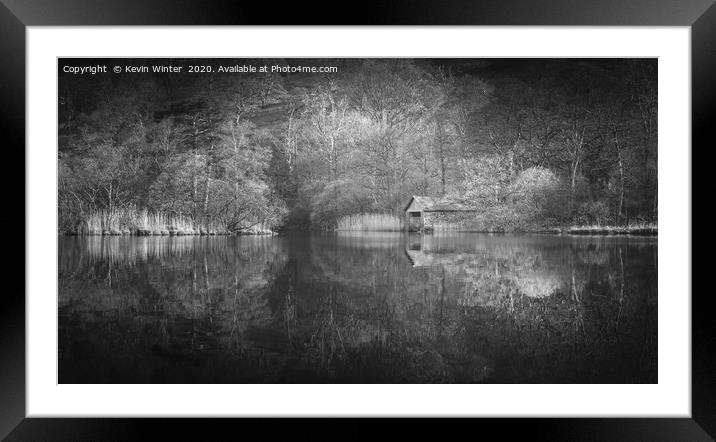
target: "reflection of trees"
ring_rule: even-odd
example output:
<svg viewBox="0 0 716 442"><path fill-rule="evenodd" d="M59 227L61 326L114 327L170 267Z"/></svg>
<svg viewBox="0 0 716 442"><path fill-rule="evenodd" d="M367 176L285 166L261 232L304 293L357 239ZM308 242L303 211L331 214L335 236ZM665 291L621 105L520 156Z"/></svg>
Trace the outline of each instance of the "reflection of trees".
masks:
<svg viewBox="0 0 716 442"><path fill-rule="evenodd" d="M309 341L307 344L308 350L307 357L318 359L318 368L330 367L335 358L340 358L345 352L345 348L343 338L341 334L341 325L336 320L333 291L330 288L328 293L325 297L321 307L315 315L313 320L312 331Z"/></svg>
<svg viewBox="0 0 716 442"><path fill-rule="evenodd" d="M654 268L642 275L636 275L645 265L641 256L652 248L638 243L619 246L612 240L581 240L532 237L483 237L470 243L455 237L424 236L422 242L408 241L402 258L393 250L384 252L358 241L338 247L313 245L312 268L323 275L333 288L331 324L334 328L333 359L329 362L323 359L322 366L342 367L359 362L369 354L399 365L409 372L410 362L438 367L444 379L478 381L531 376L536 380L561 382L569 378L606 376L604 365L588 366L598 360L617 360L613 350L641 346L636 337L656 332L653 313L646 312L638 300L655 294L646 283L656 277ZM626 317L635 324L652 324L625 334L619 325ZM618 255L628 248L635 255L626 273ZM624 284L625 280L634 281L630 299ZM623 365L632 359L621 354L618 363ZM326 314L326 310L316 309L316 318ZM416 354L429 355L430 364ZM656 367L642 362L643 367ZM563 371L554 371L555 364Z"/></svg>
<svg viewBox="0 0 716 442"><path fill-rule="evenodd" d="M501 305L504 298L523 295L533 298L543 298L551 295L565 286L566 275L563 263L565 256L561 249L546 249L537 244L526 242L520 243L512 241L508 244L477 243L472 245L473 249L470 253L464 252L454 252L455 248L441 242L430 240L420 251L406 251L415 267L439 266L446 270L453 280L462 285L459 304L470 307Z"/></svg>
<svg viewBox="0 0 716 442"><path fill-rule="evenodd" d="M280 243L266 238L235 239L178 237L174 238L147 238L90 237L78 239L60 261L60 279L73 286L61 291L60 303L75 301L89 309L111 310L114 301L117 308L133 307L141 311L149 309L167 315L178 315L193 318L208 317L213 322L221 319L211 317L218 311L241 311L249 317L259 318L251 312L267 302L258 300L271 275L272 266L280 265L281 253ZM111 293L103 293L98 300L86 298L97 292L91 288L106 285Z"/></svg>
<svg viewBox="0 0 716 442"><path fill-rule="evenodd" d="M639 382L656 378L656 279L655 246L637 241L525 236L424 236L417 239L391 234L379 240L373 235L254 238L71 238L60 247L60 346L67 361L78 356L77 342L94 340L97 345L111 344L112 352L146 352L172 362L180 358L199 364L206 352L221 362L227 381L350 382Z"/></svg>
<svg viewBox="0 0 716 442"><path fill-rule="evenodd" d="M274 238L183 238L108 238L76 238L66 247L61 247L60 268L60 305L61 324L79 321L83 328L74 330L75 335L66 339L66 344L78 339L103 339L96 345L103 347L111 343L112 351L147 351L169 360L179 357L199 360L198 354L223 348L236 352L253 351L245 336L252 330L267 326L274 320L266 295L266 289L272 277L285 263L286 256L281 242ZM70 346L66 352L68 359L72 355ZM105 270L113 274L110 282Z"/></svg>

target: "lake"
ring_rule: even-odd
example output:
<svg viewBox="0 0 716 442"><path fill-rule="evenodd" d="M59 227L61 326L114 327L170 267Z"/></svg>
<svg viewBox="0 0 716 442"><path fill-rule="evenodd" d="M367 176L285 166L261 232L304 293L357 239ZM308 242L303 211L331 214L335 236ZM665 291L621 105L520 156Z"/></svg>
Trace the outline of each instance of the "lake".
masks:
<svg viewBox="0 0 716 442"><path fill-rule="evenodd" d="M262 237L194 236L162 237L59 237L59 383L657 383L657 237L605 236L367 233L295 234Z"/></svg>

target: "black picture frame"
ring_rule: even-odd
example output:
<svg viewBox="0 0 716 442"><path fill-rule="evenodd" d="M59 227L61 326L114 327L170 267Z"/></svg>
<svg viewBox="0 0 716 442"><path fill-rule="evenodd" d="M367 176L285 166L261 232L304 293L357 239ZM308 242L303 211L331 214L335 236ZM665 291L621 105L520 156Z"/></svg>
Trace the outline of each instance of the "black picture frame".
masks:
<svg viewBox="0 0 716 442"><path fill-rule="evenodd" d="M271 2L239 2L188 0L64 0L0 0L0 77L0 123L4 152L20 156L11 168L25 162L25 34L27 26L212 25L288 25L298 24L323 25L429 25L650 26L690 26L692 31L692 146L705 150L713 144L709 138L716 95L716 7L713 0L623 0L619 2L605 2L598 0L557 0L534 2L507 0L430 2L426 0L406 0L383 2L373 0L356 3L351 13L332 4L297 2L281 5ZM714 356L715 335L708 305L710 292L694 292L692 299L692 418L675 419L643 418L513 419L506 425L503 419L479 419L480 431L493 428L508 436L514 432L529 431L531 438L555 440L713 440L716 436L716 360ZM0 436L9 440L132 439L143 435L148 419L42 419L25 417L25 291L5 289L0 310ZM235 426L234 420L189 420L152 420L151 425L159 425L175 434L190 436L198 423L203 436ZM333 420L331 424L347 437L372 437L355 421ZM292 421L283 426L297 432L309 425L304 421ZM411 420L409 432L418 434L424 430L424 423ZM260 421L251 425L274 425ZM24 229L25 236L33 234Z"/></svg>

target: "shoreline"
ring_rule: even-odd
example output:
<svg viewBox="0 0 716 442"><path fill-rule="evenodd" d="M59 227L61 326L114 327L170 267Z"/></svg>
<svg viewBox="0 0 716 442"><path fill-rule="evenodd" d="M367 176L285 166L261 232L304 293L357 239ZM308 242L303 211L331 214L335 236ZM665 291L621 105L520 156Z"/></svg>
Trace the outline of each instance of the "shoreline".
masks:
<svg viewBox="0 0 716 442"><path fill-rule="evenodd" d="M658 236L658 228L654 226L571 226L567 227L562 227L531 229L509 230L502 230L498 229L488 230L433 229L418 231L412 231L408 233L425 234L448 233L470 233L493 234L543 234L562 235L585 236L608 236L612 235L617 236L629 235L640 236ZM396 232L393 230L333 230L333 232L354 232L359 233L376 232L387 233ZM404 229L399 232L407 233Z"/></svg>
<svg viewBox="0 0 716 442"><path fill-rule="evenodd" d="M199 232L171 231L158 231L126 232L108 231L110 232L92 233L66 232L59 232L58 235L63 236L103 237L106 236L131 237L140 237L167 236L171 237L178 236L274 236L280 233L272 231L260 232L229 232L203 231Z"/></svg>
<svg viewBox="0 0 716 442"><path fill-rule="evenodd" d="M626 235L641 236L658 236L658 228L654 226L575 226L518 230L509 231L505 230L465 230L431 229L422 231L408 232L404 229L399 231L393 230L345 230L335 229L328 232L345 233L415 233L419 234L452 233L508 234L540 234L586 236L622 236ZM197 230L193 231L179 231L173 230L151 231L145 230L133 231L106 231L94 233L64 232L58 232L62 236L152 236L274 236L297 232L310 233L321 232L317 230L289 230L280 231L246 231L238 232Z"/></svg>

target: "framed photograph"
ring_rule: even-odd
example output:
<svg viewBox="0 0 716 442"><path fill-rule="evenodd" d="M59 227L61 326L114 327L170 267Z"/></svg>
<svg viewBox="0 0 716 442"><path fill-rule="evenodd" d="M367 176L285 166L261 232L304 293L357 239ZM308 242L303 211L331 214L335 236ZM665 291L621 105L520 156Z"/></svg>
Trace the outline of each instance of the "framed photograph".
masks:
<svg viewBox="0 0 716 442"><path fill-rule="evenodd" d="M550 434L550 439L661 440L714 440L712 330L705 305L691 290L691 152L693 143L704 143L713 96L715 8L708 2L647 8L637 2L607 8L587 1L569 7L549 3L539 10L505 4L379 12L379 19L362 11L345 24L386 26L286 26L307 15L290 7L274 12L272 26L255 26L266 11L191 3L170 15L157 1L118 10L115 6L8 2L3 6L4 96L4 135L15 152L25 152L26 293L7 292L14 300L3 324L3 433L11 440L108 436L132 422L117 417L407 417L551 418L514 421Z"/></svg>

